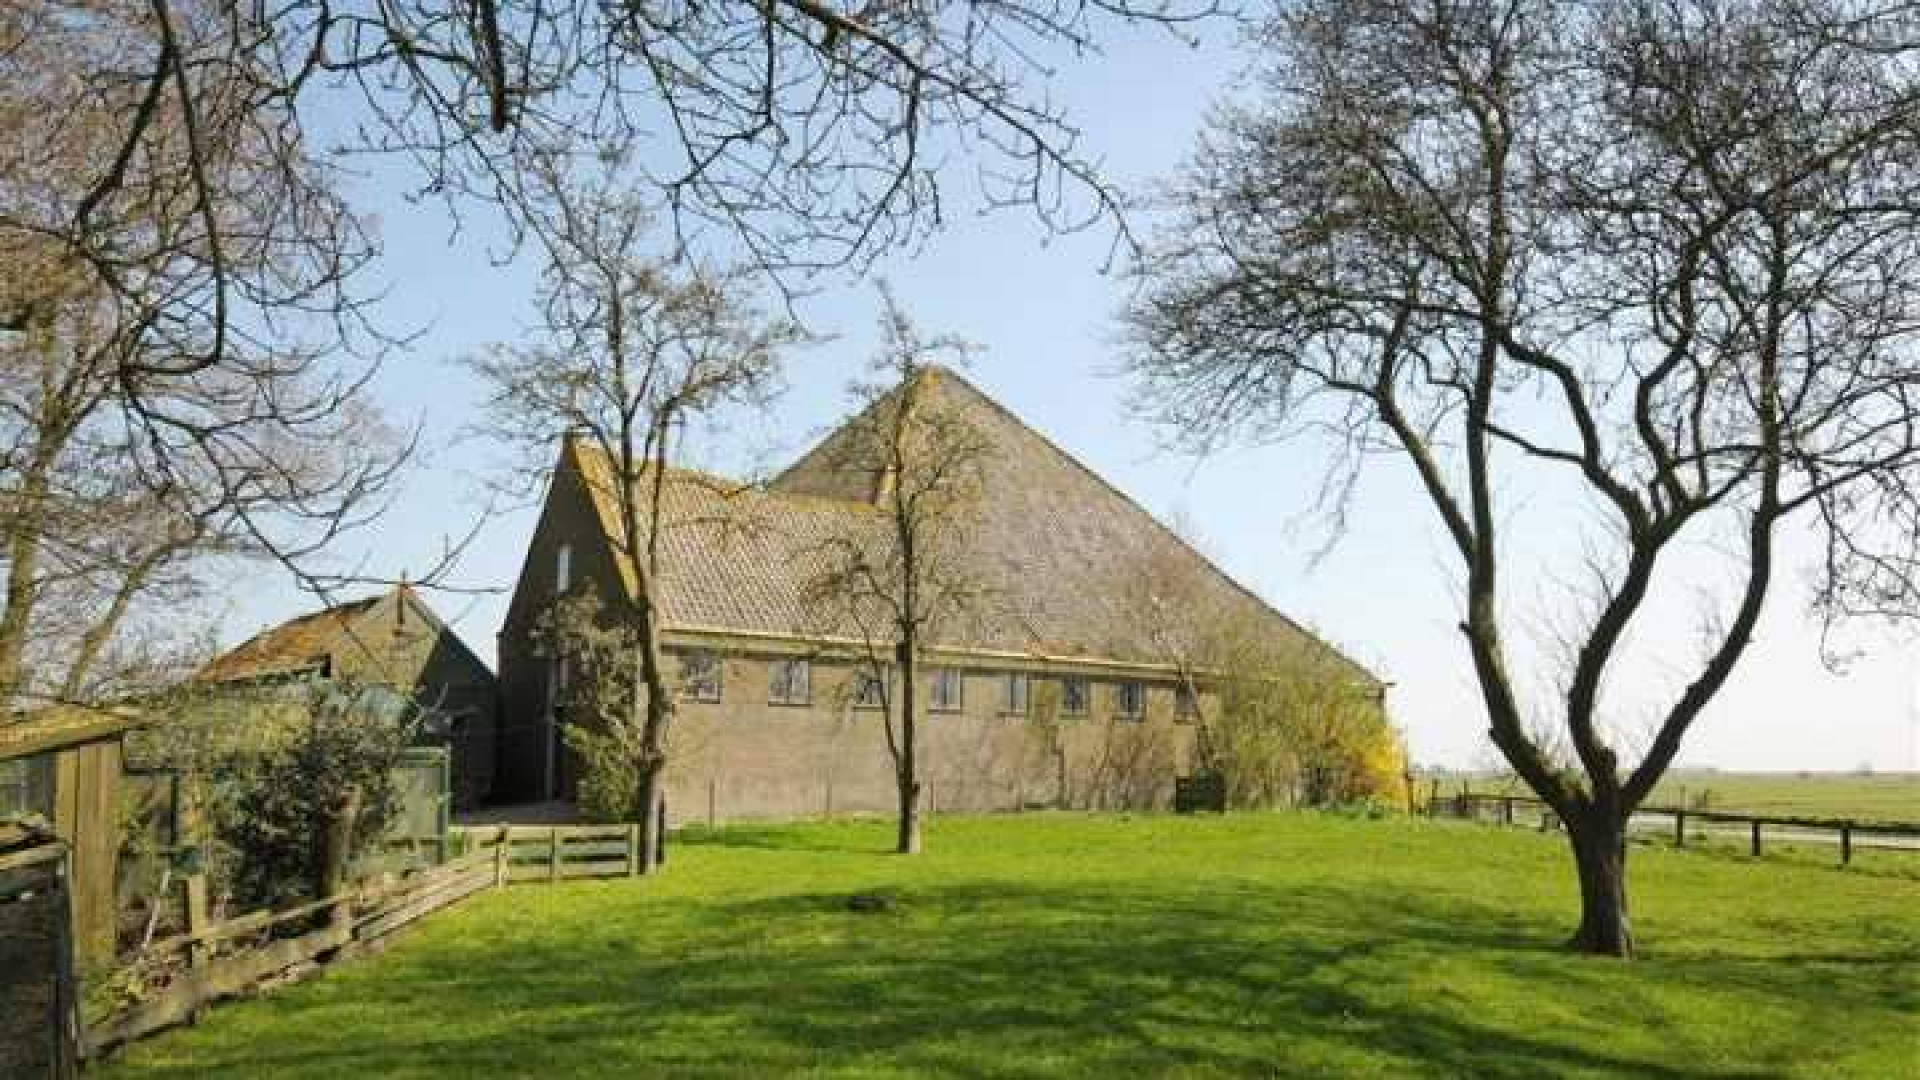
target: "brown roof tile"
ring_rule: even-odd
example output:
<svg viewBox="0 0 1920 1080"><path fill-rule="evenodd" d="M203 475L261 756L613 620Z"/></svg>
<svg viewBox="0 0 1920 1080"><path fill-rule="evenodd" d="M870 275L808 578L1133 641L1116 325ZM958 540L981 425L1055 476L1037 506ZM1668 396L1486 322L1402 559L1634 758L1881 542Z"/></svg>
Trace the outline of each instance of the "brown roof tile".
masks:
<svg viewBox="0 0 1920 1080"><path fill-rule="evenodd" d="M951 371L935 370L922 377L937 379L938 407L959 410L992 447L983 464L985 497L971 507L966 559L992 601L947 627L938 645L946 648L1152 664L1168 663L1168 641L1194 637L1196 628L1174 622L1225 617L1253 620L1279 637L1317 644L1310 634L1223 573L1144 509ZM762 489L703 474L676 470L664 489L661 600L669 629L708 629L783 637L847 635L848 627L827 627L805 592L825 566L822 545L832 537L874 534L885 525L872 504L873 478L834 469L836 444L849 437L842 427ZM608 465L598 453L577 443L577 459L608 534L618 536ZM1134 576L1145 566L1183 580L1175 607L1156 620L1142 612ZM1372 681L1373 675L1353 664L1356 675ZM891 395L872 407L889 408Z"/></svg>
<svg viewBox="0 0 1920 1080"><path fill-rule="evenodd" d="M229 682L300 671L319 665L331 655L351 620L372 608L382 597L373 596L297 617L263 631L212 660L196 674L195 679L202 682Z"/></svg>

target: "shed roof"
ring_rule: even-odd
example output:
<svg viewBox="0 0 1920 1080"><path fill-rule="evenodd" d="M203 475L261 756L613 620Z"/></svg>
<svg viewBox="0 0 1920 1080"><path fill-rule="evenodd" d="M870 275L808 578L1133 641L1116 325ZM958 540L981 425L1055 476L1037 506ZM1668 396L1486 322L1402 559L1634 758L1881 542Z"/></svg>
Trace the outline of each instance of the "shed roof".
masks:
<svg viewBox="0 0 1920 1080"><path fill-rule="evenodd" d="M372 596L298 616L264 630L208 662L195 676L198 682L231 682L305 671L321 665L331 656L354 619L375 607L384 597Z"/></svg>

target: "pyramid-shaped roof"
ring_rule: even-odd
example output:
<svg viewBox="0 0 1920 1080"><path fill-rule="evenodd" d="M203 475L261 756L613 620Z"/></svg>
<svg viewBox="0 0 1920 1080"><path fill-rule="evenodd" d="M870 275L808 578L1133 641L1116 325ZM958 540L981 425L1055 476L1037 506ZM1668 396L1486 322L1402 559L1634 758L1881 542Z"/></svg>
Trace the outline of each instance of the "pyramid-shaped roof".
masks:
<svg viewBox="0 0 1920 1080"><path fill-rule="evenodd" d="M942 626L934 646L947 650L1153 666L1171 664L1170 643L1198 640L1200 620L1231 620L1287 646L1332 650L1234 581L1128 497L961 377L943 368L923 370L922 404L961 417L986 449L979 459L981 496L968 502L963 560L990 600ZM897 409L903 388L897 387L834 432L762 488L746 486L703 474L675 469L663 489L660 598L668 630L733 632L800 639L849 636L847 627L826 626L808 590L826 566L825 543L834 538L878 538L886 524L877 507L886 479L848 464L862 458L847 445L879 410ZM583 443L569 444L609 536L619 533L605 459ZM1377 681L1365 670L1346 661L1359 681Z"/></svg>

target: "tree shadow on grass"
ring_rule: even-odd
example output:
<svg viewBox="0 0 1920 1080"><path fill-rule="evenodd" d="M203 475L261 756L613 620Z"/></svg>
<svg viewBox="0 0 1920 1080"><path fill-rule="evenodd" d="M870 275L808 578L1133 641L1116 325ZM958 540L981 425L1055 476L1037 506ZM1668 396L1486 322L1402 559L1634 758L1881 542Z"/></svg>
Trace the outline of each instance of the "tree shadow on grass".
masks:
<svg viewBox="0 0 1920 1080"><path fill-rule="evenodd" d="M1175 881L1163 889L922 882L888 887L895 904L880 914L848 911L843 893L814 891L748 899L628 905L610 915L584 902L536 940L469 939L396 954L369 968L251 1006L263 1012L218 1019L177 1046L180 1074L252 1076L431 1075L773 1075L804 1071L969 1077L1028 1075L1315 1075L1747 1077L1779 1075L1777 1060L1726 1061L1703 1048L1715 1042L1669 1003L1676 985L1727 1007L1788 1001L1828 1017L1889 1005L1874 976L1807 986L1791 958L1679 958L1643 974L1559 950L1559 930L1468 902L1413 893L1386 895L1318 885L1284 890L1244 883ZM1563 1024L1531 1010L1553 1003L1581 1020ZM1623 1029L1662 1032L1658 1039L1618 1037Z"/></svg>
<svg viewBox="0 0 1920 1080"><path fill-rule="evenodd" d="M674 846L707 847L829 853L876 854L891 852L891 846L887 838L878 832L844 827L850 822L836 822L819 828L796 828L790 823L736 823L719 826L687 825L671 833L668 848L670 854Z"/></svg>

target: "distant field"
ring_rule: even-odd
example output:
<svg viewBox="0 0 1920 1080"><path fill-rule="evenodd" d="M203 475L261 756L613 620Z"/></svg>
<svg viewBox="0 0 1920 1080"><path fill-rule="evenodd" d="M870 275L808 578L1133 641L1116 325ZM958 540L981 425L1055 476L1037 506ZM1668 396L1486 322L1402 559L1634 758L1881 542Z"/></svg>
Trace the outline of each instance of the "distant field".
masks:
<svg viewBox="0 0 1920 1080"><path fill-rule="evenodd" d="M1893 773L1870 775L1843 773L1749 773L1687 770L1669 775L1655 790L1648 805L1698 807L1704 795L1706 808L1722 811L1879 821L1920 823L1920 773ZM1511 788L1516 793L1523 793L1515 780L1490 777L1466 781L1474 791L1493 793ZM1445 795L1459 790L1462 780L1442 780L1440 789Z"/></svg>
<svg viewBox="0 0 1920 1080"><path fill-rule="evenodd" d="M1559 946L1575 919L1575 887L1561 836L1458 822L1273 813L1217 817L1036 815L931 820L925 856L889 856L887 822L688 830L661 878L512 886L428 918L380 955L346 963L323 979L215 1010L200 1023L135 1046L102 1073L113 1080L503 1077L1130 1077L1401 1077L1871 1080L1912 1075L1920 988L1920 883L1845 870L1636 847L1630 866L1641 958L1629 964L1572 955ZM888 897L885 912L849 911L850 894Z"/></svg>
<svg viewBox="0 0 1920 1080"><path fill-rule="evenodd" d="M1656 790L1650 802L1661 805L1695 805L1704 794L1711 809L1745 812L1887 821L1920 822L1920 773L1877 775L1686 772L1668 777Z"/></svg>

